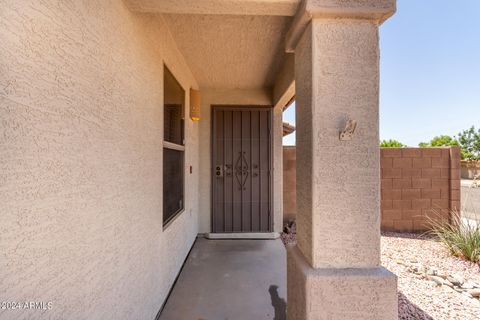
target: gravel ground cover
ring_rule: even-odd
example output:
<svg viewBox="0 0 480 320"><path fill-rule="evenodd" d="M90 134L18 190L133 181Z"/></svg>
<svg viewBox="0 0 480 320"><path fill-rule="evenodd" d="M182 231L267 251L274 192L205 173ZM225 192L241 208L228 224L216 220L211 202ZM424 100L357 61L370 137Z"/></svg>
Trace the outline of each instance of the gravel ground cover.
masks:
<svg viewBox="0 0 480 320"><path fill-rule="evenodd" d="M399 319L454 320L480 320L480 300L465 292L474 292L480 284L480 266L476 265L451 256L441 244L428 237L416 234L396 233L383 233L381 244L382 255L381 259L382 265L398 276ZM293 227L289 234L282 234L282 241L291 244L296 242L295 231ZM458 277L463 284L455 283ZM468 290L461 287L469 288Z"/></svg>
<svg viewBox="0 0 480 320"><path fill-rule="evenodd" d="M480 283L480 271L479 266L451 256L442 244L426 237L413 234L385 233L382 237L382 264L398 276L399 304L399 319L429 319L442 320L457 319L467 320L480 319L480 303L478 299L469 297L461 292L457 292L449 286L445 285L440 286L429 277L422 274L418 274L412 270L412 266L420 266L436 269L438 274L456 274L466 282Z"/></svg>

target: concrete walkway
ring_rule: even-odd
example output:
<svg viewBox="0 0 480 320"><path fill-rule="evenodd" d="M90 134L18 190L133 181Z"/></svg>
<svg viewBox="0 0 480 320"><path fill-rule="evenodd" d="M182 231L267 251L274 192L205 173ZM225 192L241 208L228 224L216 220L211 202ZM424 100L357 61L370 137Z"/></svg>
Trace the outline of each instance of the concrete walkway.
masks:
<svg viewBox="0 0 480 320"><path fill-rule="evenodd" d="M281 240L209 240L202 238L198 238L159 319L162 320L286 320L286 252Z"/></svg>

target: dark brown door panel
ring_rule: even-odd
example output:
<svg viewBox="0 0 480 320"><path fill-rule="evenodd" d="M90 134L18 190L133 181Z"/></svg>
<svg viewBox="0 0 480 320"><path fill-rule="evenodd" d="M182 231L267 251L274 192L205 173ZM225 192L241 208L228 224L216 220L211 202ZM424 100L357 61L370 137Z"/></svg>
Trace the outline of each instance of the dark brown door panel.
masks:
<svg viewBox="0 0 480 320"><path fill-rule="evenodd" d="M212 113L213 124L212 151L212 163L213 167L212 178L213 191L212 216L212 231L217 233L232 232L271 232L272 228L271 205L272 192L271 173L272 162L271 119L272 115L271 108L257 107L214 106Z"/></svg>

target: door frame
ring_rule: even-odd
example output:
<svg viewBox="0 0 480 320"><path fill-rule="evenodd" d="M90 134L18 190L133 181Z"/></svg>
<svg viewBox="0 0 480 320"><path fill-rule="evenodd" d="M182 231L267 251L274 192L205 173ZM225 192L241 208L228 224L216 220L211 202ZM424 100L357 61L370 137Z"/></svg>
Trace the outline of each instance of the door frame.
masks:
<svg viewBox="0 0 480 320"><path fill-rule="evenodd" d="M220 104L216 105L211 105L211 148L211 166L210 170L211 188L211 222L210 227L211 233L215 234L214 230L215 216L214 211L216 198L215 197L215 180L214 169L216 165L215 160L216 150L215 131L216 133L215 111L219 111L223 110L230 111L248 111L262 109L268 109L268 123L269 155L269 177L268 181L270 186L268 196L268 207L269 212L268 231L260 232L255 232L255 234L261 234L259 233L270 234L274 232L274 228L273 224L274 220L273 200L274 190L274 170L273 166L274 162L274 152L273 129L273 115L274 107L270 105L233 105ZM252 232L238 232L242 234L254 233ZM236 233L235 231L230 234Z"/></svg>

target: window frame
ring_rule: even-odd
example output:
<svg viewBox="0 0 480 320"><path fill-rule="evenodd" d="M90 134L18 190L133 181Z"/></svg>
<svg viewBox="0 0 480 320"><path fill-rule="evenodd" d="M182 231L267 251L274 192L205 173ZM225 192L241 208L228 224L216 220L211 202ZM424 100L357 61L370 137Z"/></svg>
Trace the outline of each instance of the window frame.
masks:
<svg viewBox="0 0 480 320"><path fill-rule="evenodd" d="M162 109L163 115L162 130L163 134L162 141L162 220L163 230L169 227L186 209L186 195L185 191L186 181L186 167L185 163L186 159L186 125L185 117L187 101L186 100L186 90L167 66L166 64L163 64L163 104ZM165 220L163 209L164 209L165 197L164 184L163 179L165 178L164 167L164 163L165 159L164 154L164 149L179 151L183 153L183 178L182 207ZM183 135L182 145L165 140L165 136L164 132L165 128L165 105L166 107L165 98L165 70L167 70L179 86L183 91L181 123Z"/></svg>

